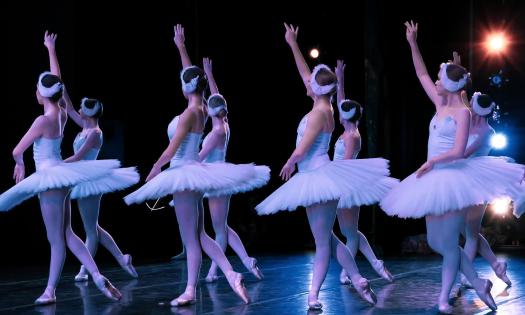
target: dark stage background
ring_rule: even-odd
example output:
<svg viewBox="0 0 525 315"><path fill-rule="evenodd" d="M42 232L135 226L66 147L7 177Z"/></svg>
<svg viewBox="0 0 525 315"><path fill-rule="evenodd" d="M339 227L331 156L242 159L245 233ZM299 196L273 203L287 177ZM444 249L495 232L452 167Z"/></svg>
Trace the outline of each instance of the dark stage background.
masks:
<svg viewBox="0 0 525 315"><path fill-rule="evenodd" d="M311 106L284 38L283 21L300 25L299 43L306 55L310 48L317 47L322 52L318 61L306 58L312 67L319 61L334 66L339 57L346 61L346 93L365 106L365 115L360 128L364 139L361 157L380 156L390 159L393 177L403 178L419 167L426 159L427 125L434 112L414 73L403 22L410 18L419 22L419 44L430 72L437 75L439 64L450 58L453 50L458 50L473 76L475 90L492 92L503 105L502 122L493 126L509 136L509 147L493 154L514 156L519 162L525 162L523 117L524 55L525 5L520 1L426 1L410 2L374 0L370 1L324 1L308 6L304 2L230 1L152 1L117 5L98 2L3 2L5 50L4 65L7 69L4 80L0 154L0 192L13 186L11 151L42 109L34 99L37 75L48 68L47 53L42 41L45 29L58 33L57 48L64 81L77 106L83 96L101 99L105 106L101 125L106 141L99 158L118 158L127 166L136 165L144 177L167 144L166 128L173 116L181 112L186 104L180 89L179 74L181 63L173 41L173 25L180 22L185 26L187 47L193 62L200 65L204 56L211 56L219 88L229 101L232 135L227 155L231 162L254 162L272 167L272 180L265 188L232 198L229 223L238 232L251 253L278 252L311 249L313 244L304 211L284 212L268 217L257 217L254 206L280 185L279 170L294 149L296 124ZM174 211L169 208L152 212L144 205L126 206L122 200L125 193L115 193L103 197L100 222L114 237L124 252L132 253L137 262L162 261L179 252L181 248ZM49 250L36 197L7 213L0 213L1 265L24 265L47 263ZM387 217L379 208L364 207L361 212L360 228L381 251L388 255L399 254L403 237L424 233L424 220L401 220ZM506 27L514 41L507 59L487 59L480 44L489 26ZM487 78L502 67L510 81L505 89L492 91ZM70 120L63 144L63 157L71 155L73 138L80 129ZM521 237L523 221L508 218L498 223L515 232L502 242ZM73 210L74 227L79 235L84 235L75 204ZM29 149L25 155L28 175L34 170ZM109 254L100 249L97 260L109 260ZM338 125L333 142L343 130Z"/></svg>

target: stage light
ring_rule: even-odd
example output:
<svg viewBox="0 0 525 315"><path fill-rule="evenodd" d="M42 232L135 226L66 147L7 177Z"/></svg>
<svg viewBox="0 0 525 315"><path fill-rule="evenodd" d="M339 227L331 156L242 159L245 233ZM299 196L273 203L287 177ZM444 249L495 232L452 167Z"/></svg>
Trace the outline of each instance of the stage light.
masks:
<svg viewBox="0 0 525 315"><path fill-rule="evenodd" d="M319 57L319 53L320 54L318 49L314 48L312 49L311 49L309 54L311 58L317 59Z"/></svg>
<svg viewBox="0 0 525 315"><path fill-rule="evenodd" d="M492 148L497 149L502 149L506 147L507 145L507 139L505 135L500 133L495 133L490 139L490 144Z"/></svg>
<svg viewBox="0 0 525 315"><path fill-rule="evenodd" d="M511 206L511 199L508 197L503 197L495 199L491 202L491 207L493 212L498 215L503 216L504 216L510 212Z"/></svg>
<svg viewBox="0 0 525 315"><path fill-rule="evenodd" d="M500 32L496 33L492 33L487 36L486 43L486 47L489 53L493 53L498 54L504 53L508 44L508 40L503 32Z"/></svg>

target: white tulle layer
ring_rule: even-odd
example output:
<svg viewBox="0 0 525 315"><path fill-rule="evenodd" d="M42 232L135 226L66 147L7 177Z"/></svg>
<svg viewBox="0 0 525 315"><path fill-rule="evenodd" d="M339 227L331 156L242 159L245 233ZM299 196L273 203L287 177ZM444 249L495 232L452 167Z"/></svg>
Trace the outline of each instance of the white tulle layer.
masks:
<svg viewBox="0 0 525 315"><path fill-rule="evenodd" d="M294 211L298 206L307 207L314 204L336 200L348 195L352 195L354 200L364 201L365 200L370 200L365 188L385 179L389 175L388 164L387 160L380 158L374 158L372 159L363 159L341 160L332 161L311 171L300 172L296 174L258 205L257 204L256 209L259 215L273 214L281 210Z"/></svg>
<svg viewBox="0 0 525 315"><path fill-rule="evenodd" d="M103 194L125 189L139 182L140 177L135 167L130 167L126 168L118 168L113 170L107 175L95 180L81 183L73 188L71 194L71 199L79 199L91 196Z"/></svg>
<svg viewBox="0 0 525 315"><path fill-rule="evenodd" d="M390 191L380 203L382 208L387 214L404 218L418 218L428 215L441 215L451 211L456 211L472 205L484 204L496 198L508 195L509 188L517 185L521 179L522 169L521 164L509 163L507 158L491 157L478 157L459 160L449 163L436 166L429 172L418 179L414 173L405 179Z"/></svg>
<svg viewBox="0 0 525 315"><path fill-rule="evenodd" d="M399 184L399 180L394 178L389 177L385 177L377 182L362 188L358 193L354 193L347 195L340 199L337 207L340 209L351 208L356 206L371 205L380 202L392 188Z"/></svg>
<svg viewBox="0 0 525 315"><path fill-rule="evenodd" d="M81 183L97 179L107 175L114 169L120 166L119 160L94 160L65 163L61 161L50 160L41 163L40 169L5 192L0 197L0 211L7 211L24 201L41 192L53 189L61 189L73 187Z"/></svg>
<svg viewBox="0 0 525 315"><path fill-rule="evenodd" d="M253 178L254 174L254 164L209 163L200 163L191 161L184 164L174 166L165 170L134 192L126 196L124 199L127 204L140 203L146 200L157 199L177 192L188 191L195 191L203 193L218 191L223 191L243 184Z"/></svg>

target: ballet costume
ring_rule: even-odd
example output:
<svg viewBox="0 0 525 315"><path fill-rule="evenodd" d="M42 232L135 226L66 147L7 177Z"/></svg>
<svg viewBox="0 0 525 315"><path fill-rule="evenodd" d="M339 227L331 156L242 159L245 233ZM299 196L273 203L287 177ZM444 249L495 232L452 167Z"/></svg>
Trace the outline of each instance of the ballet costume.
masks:
<svg viewBox="0 0 525 315"><path fill-rule="evenodd" d="M429 215L439 216L451 211L458 211L469 206L486 204L496 198L508 195L508 190L518 186L523 172L523 166L509 162L507 158L487 156L482 155L464 159L459 159L451 162L435 164L432 170L418 179L414 173L402 181L387 194L380 204L383 210L389 215L404 218L419 218ZM440 122L435 114L429 125L428 160L452 149L454 145L456 130L456 125L451 116L447 116Z"/></svg>
<svg viewBox="0 0 525 315"><path fill-rule="evenodd" d="M41 137L34 142L33 147L33 154L36 170L33 174L24 179L2 194L0 196L0 211L7 211L26 200L37 194L48 190L69 188L98 179L108 176L112 171L120 166L119 160L111 160L81 161L66 163L62 160L60 147L63 137L56 138L49 138Z"/></svg>
<svg viewBox="0 0 525 315"><path fill-rule="evenodd" d="M71 199L81 199L104 194L125 189L137 183L141 179L135 167L128 167L126 168L118 168L112 169L110 174L93 181L85 182L79 184L74 187L71 192ZM132 257L128 254L122 256L121 266L125 270L134 278L139 277L132 264ZM76 137L73 143L73 149L75 154L82 148L87 138L86 134L79 132ZM100 148L92 148L84 155L83 160L96 160L100 151ZM87 271L84 266L81 266L81 272L75 276L75 281L88 281L88 276ZM98 136L101 144L103 141L103 135L101 131Z"/></svg>
<svg viewBox="0 0 525 315"><path fill-rule="evenodd" d="M368 193L367 199L362 200L356 199L352 193L345 196L339 200L337 208L340 209L348 209L365 205L369 205L377 203L396 185L399 183L399 180L389 177L385 177L380 180L362 189ZM383 260L374 259L369 261L376 272L378 274L384 279L392 283L393 278L389 271L385 268ZM346 150L344 141L342 137L339 137L335 144L333 161L344 160L345 152ZM349 284L349 279L347 273L343 270L340 278L341 284ZM356 150L351 158L352 159L356 159L360 150ZM369 246L366 238L362 234L363 240ZM356 237L361 238L359 230Z"/></svg>
<svg viewBox="0 0 525 315"><path fill-rule="evenodd" d="M124 198L125 202L129 205L135 203L141 203L147 200L155 200L178 192L187 191L195 191L203 194L207 193L218 194L229 194L246 191L260 186L260 176L269 169L251 164L211 163L200 163L198 156L202 133L189 132L181 143L177 151L170 162L170 167L160 173L141 187ZM180 116L176 116L171 122L168 127L168 136L170 140L174 136L178 122Z"/></svg>
<svg viewBox="0 0 525 315"><path fill-rule="evenodd" d="M328 155L328 151L332 132L321 132L315 140L302 161L298 162L298 172L257 206L256 209L259 215L268 215L283 210L293 211L299 207L307 207L311 205L340 199L346 196L350 199L343 204L363 205L378 202L382 189L387 189L389 180L384 186L376 184L387 179L389 174L388 161L380 158L336 160L331 161ZM307 114L302 119L297 130L296 146L300 143L304 135L308 120ZM362 187L375 187L369 191Z"/></svg>

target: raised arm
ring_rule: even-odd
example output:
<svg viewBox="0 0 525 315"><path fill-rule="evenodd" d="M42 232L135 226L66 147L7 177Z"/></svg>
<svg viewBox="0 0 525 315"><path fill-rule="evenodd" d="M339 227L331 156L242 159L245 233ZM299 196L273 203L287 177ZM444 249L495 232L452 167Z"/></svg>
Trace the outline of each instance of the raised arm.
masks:
<svg viewBox="0 0 525 315"><path fill-rule="evenodd" d="M187 52L185 44L185 38L184 29L181 24L177 24L174 28L174 40L175 44L177 47L180 55L183 68L186 68L192 65L192 63Z"/></svg>
<svg viewBox="0 0 525 315"><path fill-rule="evenodd" d="M61 78L61 74L58 60L55 47L55 43L56 41L57 35L52 33L48 33L48 31L46 31L44 37L44 44L47 48L49 56L50 68L50 72L55 75Z"/></svg>
<svg viewBox="0 0 525 315"><path fill-rule="evenodd" d="M462 108L457 110L454 116L455 121L457 125L456 134L454 143L454 147L450 150L439 155L429 160L419 169L416 172L417 178L422 176L433 168L434 164L450 162L459 159L463 159L465 156L465 151L468 140L469 131L470 125L470 111L466 108Z"/></svg>
<svg viewBox="0 0 525 315"><path fill-rule="evenodd" d="M90 149L97 148L101 146L100 131L98 130L92 130L87 136L86 140L82 146L79 151L70 157L64 160L65 163L74 162L82 160L85 156L90 150Z"/></svg>
<svg viewBox="0 0 525 315"><path fill-rule="evenodd" d="M294 151L286 163L283 167L280 173L281 178L287 181L291 176L295 169L295 164L303 160L306 154L314 142L318 135L322 132L323 128L324 119L325 119L324 115L321 111L313 110L308 116L308 120L306 129L304 134L299 144Z"/></svg>
<svg viewBox="0 0 525 315"><path fill-rule="evenodd" d="M306 88L309 83L311 73L310 69L305 60L301 52L297 42L297 39L299 27L295 27L292 25L284 24L286 31L285 35L285 39L292 51L297 68Z"/></svg>
<svg viewBox="0 0 525 315"><path fill-rule="evenodd" d="M214 78L212 70L212 60L208 58L203 58L203 67L208 80L208 82L210 89L211 93L214 94L219 93L218 87Z"/></svg>
<svg viewBox="0 0 525 315"><path fill-rule="evenodd" d="M83 127L82 119L81 119L80 115L74 108L71 100L67 92L67 90L64 85L63 94L63 96L59 102L60 103L61 107L66 108L67 113L69 117L73 119L73 120L79 127Z"/></svg>
<svg viewBox="0 0 525 315"><path fill-rule="evenodd" d="M24 179L25 175L25 166L24 162L23 157L24 152L39 138L43 135L43 132L48 122L47 118L43 116L39 116L33 123L32 125L13 150L12 155L14 160L16 164L14 169L13 178L15 181L17 183Z"/></svg>
<svg viewBox="0 0 525 315"><path fill-rule="evenodd" d="M405 22L406 30L406 37L411 49L411 51L413 62L415 68L416 74L423 88L428 96L434 104L437 110L441 105L440 99L437 93L436 87L429 75L426 67L420 52L417 42L417 38L418 24L412 21L410 22Z"/></svg>
<svg viewBox="0 0 525 315"><path fill-rule="evenodd" d="M337 60L337 63L335 71L338 83L337 92L337 104L338 104L343 100L345 99L344 82L344 72L346 65L343 60Z"/></svg>
<svg viewBox="0 0 525 315"><path fill-rule="evenodd" d="M193 112L189 111L186 111L180 116L175 133L168 146L153 166L151 171L146 179L146 182L150 180L160 173L162 167L170 161L173 157L184 139L191 130L192 122L196 119Z"/></svg>

